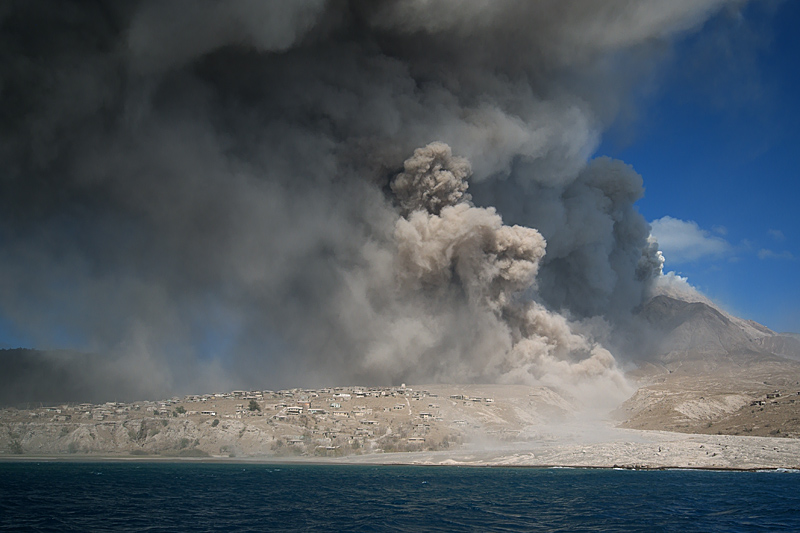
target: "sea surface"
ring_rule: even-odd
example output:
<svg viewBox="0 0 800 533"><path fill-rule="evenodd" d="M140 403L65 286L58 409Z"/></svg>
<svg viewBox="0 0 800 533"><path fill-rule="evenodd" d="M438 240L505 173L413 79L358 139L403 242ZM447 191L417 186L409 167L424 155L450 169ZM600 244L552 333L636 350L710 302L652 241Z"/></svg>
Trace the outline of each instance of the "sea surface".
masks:
<svg viewBox="0 0 800 533"><path fill-rule="evenodd" d="M210 531L639 531L725 531L800 531L800 473L684 471L625 471L605 469L569 469L308 465L110 462L75 463L53 462L0 462L0 531L134 531L157 532Z"/></svg>

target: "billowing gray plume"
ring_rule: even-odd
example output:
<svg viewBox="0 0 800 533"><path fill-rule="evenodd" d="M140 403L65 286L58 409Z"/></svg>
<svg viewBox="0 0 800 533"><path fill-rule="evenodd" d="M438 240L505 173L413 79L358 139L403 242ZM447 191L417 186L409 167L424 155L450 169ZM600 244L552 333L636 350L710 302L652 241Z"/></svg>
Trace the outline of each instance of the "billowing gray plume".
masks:
<svg viewBox="0 0 800 533"><path fill-rule="evenodd" d="M601 158L587 163L603 130L624 108L630 88L666 52L671 35L691 30L729 2L718 0L553 0L439 1L343 0L70 2L69 0L5 2L0 10L0 330L41 347L62 347L100 353L119 360L142 395L174 390L359 382L504 381L551 384L611 394L626 388L614 356L628 320L662 267L656 245L648 242L649 226L633 205L643 192L641 178L625 163Z"/></svg>

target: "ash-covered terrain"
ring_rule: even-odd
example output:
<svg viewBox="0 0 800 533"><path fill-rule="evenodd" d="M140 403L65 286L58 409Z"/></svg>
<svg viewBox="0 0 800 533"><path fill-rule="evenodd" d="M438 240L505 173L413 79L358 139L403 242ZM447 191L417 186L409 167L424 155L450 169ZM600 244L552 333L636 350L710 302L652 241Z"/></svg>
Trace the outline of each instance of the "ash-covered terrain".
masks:
<svg viewBox="0 0 800 533"><path fill-rule="evenodd" d="M528 439L554 419L565 419L576 408L555 391L521 386L458 386L432 385L423 387L344 387L274 391L238 391L132 403L72 404L25 409L6 409L1 412L0 445L5 454L47 455L58 454L91 455L141 455L192 457L275 457L300 456L329 457L406 451L458 449L464 441L475 438L509 442Z"/></svg>
<svg viewBox="0 0 800 533"><path fill-rule="evenodd" d="M778 334L754 322L742 320L725 313L707 301L687 301L663 295L647 301L640 313L661 336L649 361L630 373L642 387L616 411L616 415L623 419L623 427L717 434L800 437L800 352L796 346L796 337L790 334Z"/></svg>
<svg viewBox="0 0 800 533"><path fill-rule="evenodd" d="M663 334L648 360L626 374L636 392L612 412L593 410L563 389L517 385L436 385L384 387L351 386L275 391L239 391L178 397L160 401L68 403L22 408L7 407L0 412L0 452L7 457L88 457L195 458L250 460L338 460L386 463L664 467L753 468L794 468L800 465L800 363L768 348L788 345L787 338L757 324L733 317L704 301L686 301L663 295L651 299L638 313Z"/></svg>

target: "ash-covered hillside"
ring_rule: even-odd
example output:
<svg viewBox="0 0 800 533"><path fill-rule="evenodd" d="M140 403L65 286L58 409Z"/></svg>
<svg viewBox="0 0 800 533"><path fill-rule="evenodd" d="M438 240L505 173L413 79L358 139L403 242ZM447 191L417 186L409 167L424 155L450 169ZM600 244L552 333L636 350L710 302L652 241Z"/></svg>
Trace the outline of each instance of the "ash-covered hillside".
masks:
<svg viewBox="0 0 800 533"><path fill-rule="evenodd" d="M764 356L800 357L800 341L788 334L779 334L760 324L732 316L709 302L684 300L659 294L642 305L639 315L653 331L657 339L652 348L657 360L665 362L693 359L712 359L723 355L742 360L751 360Z"/></svg>
<svg viewBox="0 0 800 533"><path fill-rule="evenodd" d="M707 301L689 301L662 295L649 300L641 309L639 315L657 340L647 348L650 352L645 361L627 374L641 387L617 412L625 427L709 433L785 436L800 437L800 366L797 337L790 334L779 334L759 324L732 316Z"/></svg>

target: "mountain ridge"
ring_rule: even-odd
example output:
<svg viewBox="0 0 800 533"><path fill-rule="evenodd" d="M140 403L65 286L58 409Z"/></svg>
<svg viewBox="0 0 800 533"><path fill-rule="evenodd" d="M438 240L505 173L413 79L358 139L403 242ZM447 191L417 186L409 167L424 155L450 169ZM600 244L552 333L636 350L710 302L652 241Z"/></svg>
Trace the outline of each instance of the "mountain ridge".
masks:
<svg viewBox="0 0 800 533"><path fill-rule="evenodd" d="M800 358L800 341L789 335L778 333L754 321L738 318L709 303L700 301L689 301L666 295L657 295L649 300L639 309L638 314L661 337L656 344L656 356L668 361L679 359L695 359L704 357L726 355L738 357L770 356ZM775 350L779 346L783 350Z"/></svg>
<svg viewBox="0 0 800 533"><path fill-rule="evenodd" d="M647 362L628 372L629 378L637 383L637 391L615 412L623 427L637 429L651 429L696 433L712 433L736 435L800 436L800 405L796 397L800 392L800 343L796 336L777 333L756 322L732 316L707 301L691 301L660 294L644 303L638 314L656 338Z"/></svg>

